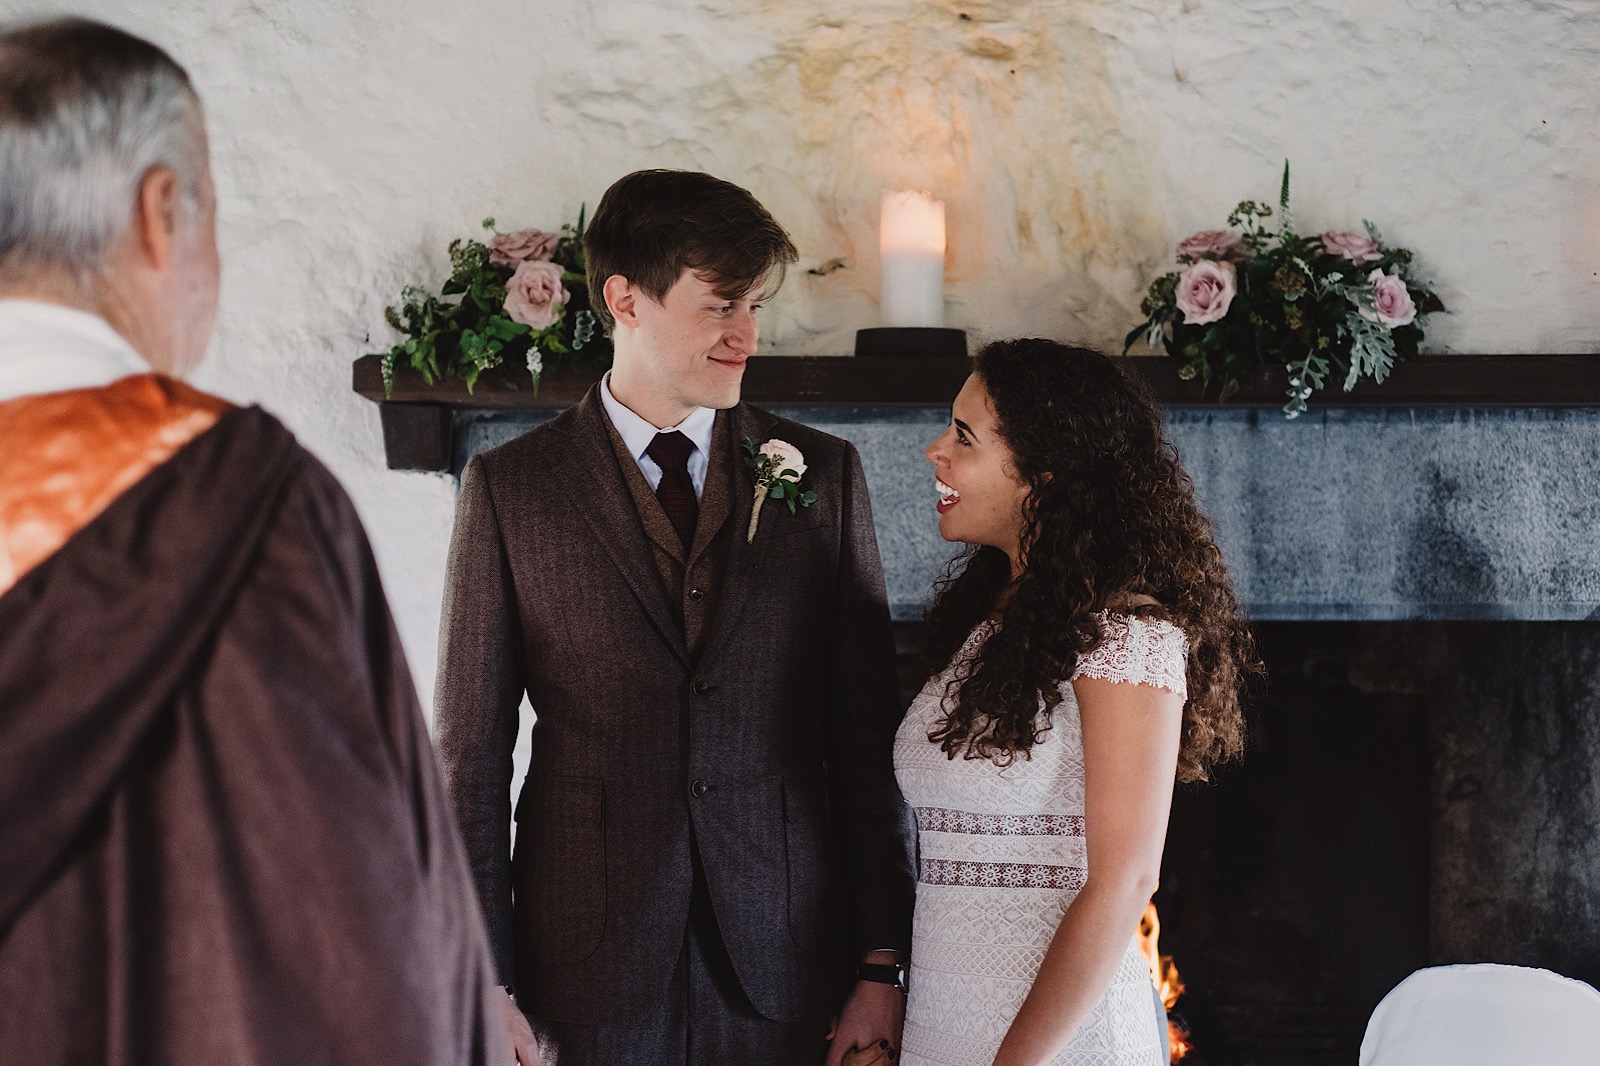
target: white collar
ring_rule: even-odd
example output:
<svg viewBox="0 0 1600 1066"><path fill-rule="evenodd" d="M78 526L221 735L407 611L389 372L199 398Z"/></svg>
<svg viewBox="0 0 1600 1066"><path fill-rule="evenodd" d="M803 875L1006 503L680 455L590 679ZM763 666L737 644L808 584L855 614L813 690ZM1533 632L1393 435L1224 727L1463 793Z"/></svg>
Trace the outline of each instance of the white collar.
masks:
<svg viewBox="0 0 1600 1066"><path fill-rule="evenodd" d="M676 431L683 433L704 456L709 456L715 424L716 410L699 406L678 425L664 430L657 428L617 400L609 388L609 370L601 381L601 399L608 416L635 460L642 458L658 433Z"/></svg>
<svg viewBox="0 0 1600 1066"><path fill-rule="evenodd" d="M38 394L101 387L131 375L151 373L151 368L127 341L98 315L56 304L25 299L0 299L0 402Z"/></svg>

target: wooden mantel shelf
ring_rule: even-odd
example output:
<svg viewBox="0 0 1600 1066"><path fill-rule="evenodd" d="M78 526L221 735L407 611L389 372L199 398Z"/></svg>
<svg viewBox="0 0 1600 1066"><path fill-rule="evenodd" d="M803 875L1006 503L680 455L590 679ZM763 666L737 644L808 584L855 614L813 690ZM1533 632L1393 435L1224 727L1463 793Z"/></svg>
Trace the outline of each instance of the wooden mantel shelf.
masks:
<svg viewBox="0 0 1600 1066"><path fill-rule="evenodd" d="M1382 386L1363 383L1347 394L1333 388L1311 399L1313 414L1318 408L1497 407L1600 407L1600 354L1578 355L1430 355L1398 366ZM392 395L385 397L378 355L366 355L354 362L353 390L381 405L388 466L392 469L449 470L453 424L457 415L499 410L553 411L575 404L601 377L598 367L553 367L545 373L538 390L483 383L471 395L459 381L427 386L415 370L399 370ZM944 407L953 398L970 370L966 359L761 356L749 362L742 391L745 400L764 405L795 407ZM1160 402L1170 407L1215 407L1215 400L1203 397L1198 383L1180 381L1174 361L1159 357L1133 357L1127 364L1146 378ZM1275 409L1286 401L1284 373L1271 370L1231 399L1228 406Z"/></svg>

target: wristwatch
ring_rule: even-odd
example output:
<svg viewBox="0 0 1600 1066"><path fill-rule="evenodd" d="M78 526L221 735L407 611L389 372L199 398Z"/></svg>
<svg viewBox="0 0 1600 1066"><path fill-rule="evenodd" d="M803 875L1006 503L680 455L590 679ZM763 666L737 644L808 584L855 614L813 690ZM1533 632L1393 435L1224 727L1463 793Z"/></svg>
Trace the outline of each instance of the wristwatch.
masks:
<svg viewBox="0 0 1600 1066"><path fill-rule="evenodd" d="M857 965L857 978L861 980L892 985L904 994L908 992L908 969L905 965L897 963L890 964L870 963L864 962Z"/></svg>

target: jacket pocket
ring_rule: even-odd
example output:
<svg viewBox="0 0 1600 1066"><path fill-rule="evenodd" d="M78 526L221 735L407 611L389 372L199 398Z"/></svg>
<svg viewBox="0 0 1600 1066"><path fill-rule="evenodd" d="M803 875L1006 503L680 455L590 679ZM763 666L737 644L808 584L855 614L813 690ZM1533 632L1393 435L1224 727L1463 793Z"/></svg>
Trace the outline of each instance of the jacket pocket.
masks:
<svg viewBox="0 0 1600 1066"><path fill-rule="evenodd" d="M554 777L540 780L519 798L515 885L517 926L527 934L521 938L534 959L546 962L576 962L593 955L602 942L606 913L606 878L603 782L597 779Z"/></svg>
<svg viewBox="0 0 1600 1066"><path fill-rule="evenodd" d="M788 889L788 921L791 937L799 948L812 952L823 952L842 932L833 926L837 919L834 891L826 785L826 778L819 777L802 779L785 779L783 783L784 831Z"/></svg>

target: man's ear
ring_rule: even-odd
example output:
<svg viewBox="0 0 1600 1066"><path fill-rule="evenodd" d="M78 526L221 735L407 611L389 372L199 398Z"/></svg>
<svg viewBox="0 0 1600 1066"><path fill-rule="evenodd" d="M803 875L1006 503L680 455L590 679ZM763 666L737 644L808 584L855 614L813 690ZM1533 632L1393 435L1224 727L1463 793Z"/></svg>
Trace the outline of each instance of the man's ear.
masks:
<svg viewBox="0 0 1600 1066"><path fill-rule="evenodd" d="M638 289L627 277L614 273L605 280L602 296L616 323L629 328L637 328L639 324L638 303L640 296Z"/></svg>
<svg viewBox="0 0 1600 1066"><path fill-rule="evenodd" d="M146 173L139 186L132 224L133 246L149 267L161 272L170 269L173 259L173 240L183 208L181 183L175 171L165 166L155 166Z"/></svg>

